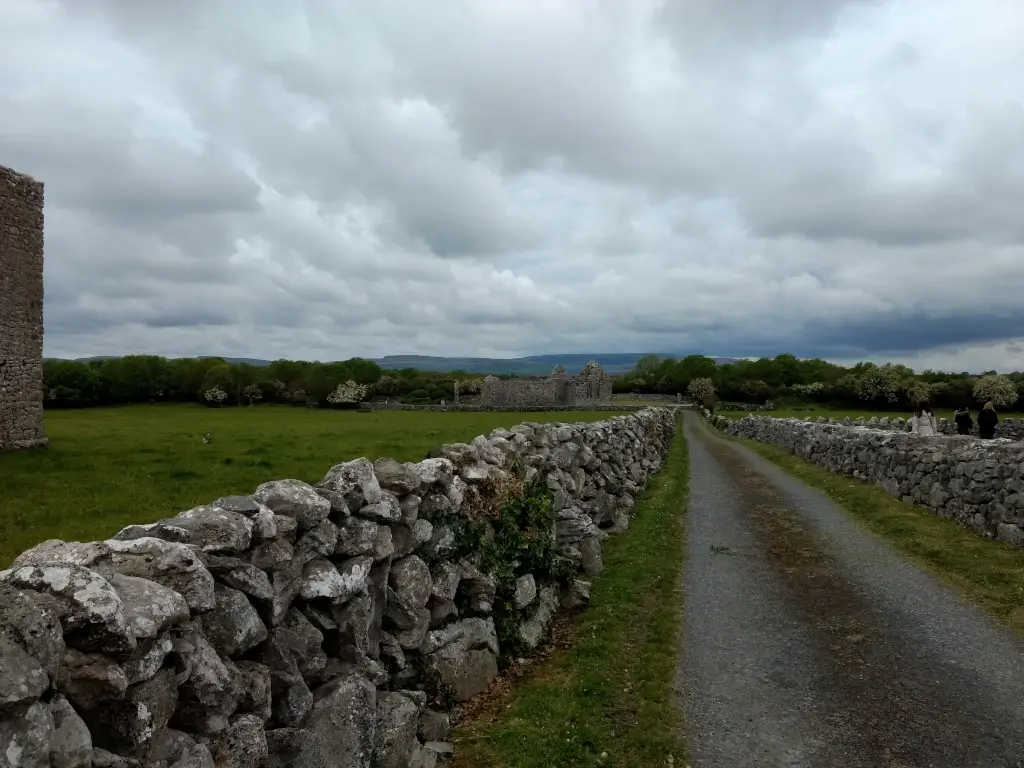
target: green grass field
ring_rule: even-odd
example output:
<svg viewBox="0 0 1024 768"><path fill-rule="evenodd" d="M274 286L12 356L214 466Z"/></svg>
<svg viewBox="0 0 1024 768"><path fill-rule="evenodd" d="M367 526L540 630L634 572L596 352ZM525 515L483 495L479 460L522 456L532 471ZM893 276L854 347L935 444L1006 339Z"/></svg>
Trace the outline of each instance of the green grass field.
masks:
<svg viewBox="0 0 1024 768"><path fill-rule="evenodd" d="M885 417L893 418L898 417L909 418L914 414L906 411L894 411L890 412L848 409L833 409L821 407L815 407L813 411L809 411L805 408L780 408L773 411L763 412L753 414L781 418L811 418L815 419L820 416L842 418L848 416L852 419L858 418ZM734 419L742 418L748 415L749 411L719 411L718 415ZM1000 418L1007 418L1024 419L1024 412L1008 412L1000 412ZM937 417L952 420L954 414L953 410L939 409L936 413ZM976 408L972 413L972 417L976 420L977 414Z"/></svg>
<svg viewBox="0 0 1024 768"><path fill-rule="evenodd" d="M316 483L332 465L363 456L374 459L387 455L401 461L419 461L436 445L467 440L500 426L507 427L527 421L597 421L615 416L615 412L491 413L437 413L392 411L361 413L272 406L218 409L172 404L46 412L45 425L51 449L0 455L0 569L21 551L47 538L90 541L108 537L127 524L151 522L228 494L252 492L261 482L288 477ZM210 431L213 442L204 445L201 438Z"/></svg>
<svg viewBox="0 0 1024 768"><path fill-rule="evenodd" d="M646 768L687 765L681 711L674 697L683 601L680 579L685 547L685 518L688 500L688 453L680 422L672 452L660 472L652 478L632 511L630 530L602 542L604 571L594 580L590 608L574 620L566 643L541 662L452 735L457 746L455 768L547 768L551 766Z"/></svg>

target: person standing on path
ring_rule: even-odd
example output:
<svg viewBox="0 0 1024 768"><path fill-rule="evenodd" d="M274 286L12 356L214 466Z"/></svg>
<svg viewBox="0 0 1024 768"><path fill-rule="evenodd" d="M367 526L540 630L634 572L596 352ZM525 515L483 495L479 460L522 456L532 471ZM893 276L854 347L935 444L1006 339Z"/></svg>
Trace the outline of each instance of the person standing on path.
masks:
<svg viewBox="0 0 1024 768"><path fill-rule="evenodd" d="M970 410L967 406L955 411L954 418L957 428L958 435L969 435L973 426L973 420L970 414Z"/></svg>
<svg viewBox="0 0 1024 768"><path fill-rule="evenodd" d="M988 401L979 413L978 419L979 431L979 436L983 439L993 439L995 436L995 428L999 421L999 418L994 408L993 401Z"/></svg>
<svg viewBox="0 0 1024 768"><path fill-rule="evenodd" d="M919 436L934 436L937 432L937 425L935 417L930 406L924 404L915 414L911 421L911 429L913 433Z"/></svg>

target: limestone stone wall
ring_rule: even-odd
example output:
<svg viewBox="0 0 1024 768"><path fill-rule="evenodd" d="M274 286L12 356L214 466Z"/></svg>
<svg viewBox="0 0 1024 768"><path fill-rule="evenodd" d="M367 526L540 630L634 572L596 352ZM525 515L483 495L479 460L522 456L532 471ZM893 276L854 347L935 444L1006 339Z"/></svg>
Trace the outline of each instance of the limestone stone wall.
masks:
<svg viewBox="0 0 1024 768"><path fill-rule="evenodd" d="M39 447L46 444L43 426L43 378L42 374L43 312L43 184L0 165L0 451Z"/></svg>
<svg viewBox="0 0 1024 768"><path fill-rule="evenodd" d="M491 375L484 379L479 403L488 406L541 406L546 405L561 406L584 405L590 403L610 402L612 398L612 380L596 362L591 361L575 376L568 376L564 368L556 366L548 377L527 377L503 380Z"/></svg>
<svg viewBox="0 0 1024 768"><path fill-rule="evenodd" d="M968 436L948 436L920 437L908 433L874 427L823 423L755 416L732 421L721 417L712 417L713 423L728 434L774 445L834 472L872 482L885 490L888 494L927 508L943 517L953 519L984 536L997 539L1017 547L1024 547L1024 443L1008 439L982 440Z"/></svg>
<svg viewBox="0 0 1024 768"><path fill-rule="evenodd" d="M653 408L591 424L524 424L441 449L441 456L416 463L360 459L333 466L315 487L291 478L264 483L250 495L224 497L157 523L129 526L107 541L90 543L47 541L23 553L0 576L0 766L69 768L215 768L431 768L453 749L446 741L451 706L483 692L497 675L499 657L527 655L542 642L557 611L578 610L588 603L589 578L602 570L601 540L628 527L630 507L648 478L660 468L675 433L674 411Z"/></svg>

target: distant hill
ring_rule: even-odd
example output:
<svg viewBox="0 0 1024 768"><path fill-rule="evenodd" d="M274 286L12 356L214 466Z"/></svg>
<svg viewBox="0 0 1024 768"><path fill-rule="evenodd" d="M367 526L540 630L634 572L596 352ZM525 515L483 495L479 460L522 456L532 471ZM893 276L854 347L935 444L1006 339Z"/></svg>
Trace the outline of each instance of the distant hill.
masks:
<svg viewBox="0 0 1024 768"><path fill-rule="evenodd" d="M570 375L577 373L591 360L595 360L610 374L623 374L633 369L638 360L650 353L596 353L592 354L560 354L540 355L506 359L474 357L440 357L416 355L391 355L373 360L386 370L396 370L411 368L424 371L445 372L457 370L478 374L513 375L546 375L557 365L562 365ZM226 361L232 363L244 363L256 366L268 365L270 361L252 358L224 357ZM78 359L79 362L110 359L115 356L99 356ZM718 357L715 361L722 365L734 362L736 358ZM681 358L681 354L654 353L661 357ZM198 355L199 360L214 356Z"/></svg>

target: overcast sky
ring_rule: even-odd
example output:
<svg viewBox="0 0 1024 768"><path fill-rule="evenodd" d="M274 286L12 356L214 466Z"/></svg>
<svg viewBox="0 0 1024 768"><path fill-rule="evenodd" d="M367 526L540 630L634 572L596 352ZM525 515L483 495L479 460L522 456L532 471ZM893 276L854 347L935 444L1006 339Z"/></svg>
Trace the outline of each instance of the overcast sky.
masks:
<svg viewBox="0 0 1024 768"><path fill-rule="evenodd" d="M532 353L658 351L739 356L785 353L839 359L888 359L958 370L1024 369L1024 2L1017 0L381 0L0 0L0 162L46 183L46 355L65 357L139 352L323 359L400 354L515 356Z"/></svg>

